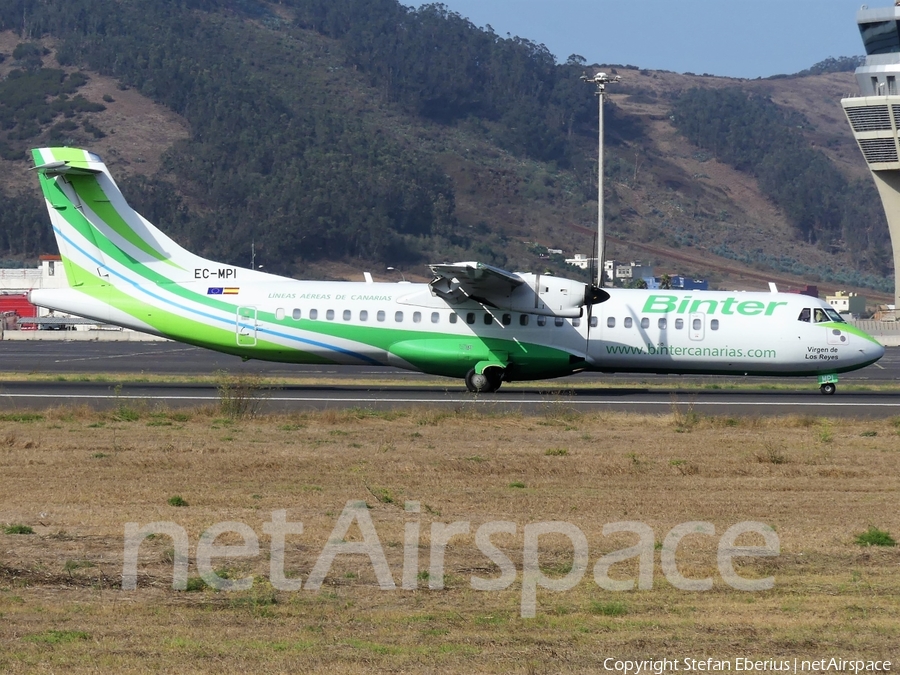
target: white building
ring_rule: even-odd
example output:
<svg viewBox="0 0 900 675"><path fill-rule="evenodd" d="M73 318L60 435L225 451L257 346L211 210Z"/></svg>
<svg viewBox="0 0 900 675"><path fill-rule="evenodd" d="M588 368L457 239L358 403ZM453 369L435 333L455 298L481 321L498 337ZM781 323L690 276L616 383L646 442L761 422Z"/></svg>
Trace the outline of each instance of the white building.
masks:
<svg viewBox="0 0 900 675"><path fill-rule="evenodd" d="M62 288L68 286L64 268L59 256L51 255L40 256L40 267L34 268L10 269L0 269L0 293L13 294L23 294L33 289L52 288Z"/></svg>
<svg viewBox="0 0 900 675"><path fill-rule="evenodd" d="M587 269L596 264L596 257L589 257L584 254L576 253L573 258L569 258L565 260L566 263L580 268L581 269Z"/></svg>
<svg viewBox="0 0 900 675"><path fill-rule="evenodd" d="M627 282L641 278L654 276L654 272L652 267L638 262L633 261L629 264L615 264L615 279L623 282Z"/></svg>
<svg viewBox="0 0 900 675"><path fill-rule="evenodd" d="M855 318L857 318L865 313L865 308L866 302L865 297L854 293L847 293L843 291L838 291L832 296L826 296L826 301L837 311L842 314L849 314Z"/></svg>

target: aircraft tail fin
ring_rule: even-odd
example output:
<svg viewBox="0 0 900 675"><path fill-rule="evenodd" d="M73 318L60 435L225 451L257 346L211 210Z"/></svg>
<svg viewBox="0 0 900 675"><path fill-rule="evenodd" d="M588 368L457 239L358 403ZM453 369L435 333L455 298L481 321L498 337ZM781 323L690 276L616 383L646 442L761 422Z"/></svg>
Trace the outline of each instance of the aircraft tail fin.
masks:
<svg viewBox="0 0 900 675"><path fill-rule="evenodd" d="M142 283L184 282L194 278L196 269L208 267L210 262L185 250L130 207L99 156L86 150L71 148L42 148L32 150L33 157L68 280L70 286Z"/></svg>

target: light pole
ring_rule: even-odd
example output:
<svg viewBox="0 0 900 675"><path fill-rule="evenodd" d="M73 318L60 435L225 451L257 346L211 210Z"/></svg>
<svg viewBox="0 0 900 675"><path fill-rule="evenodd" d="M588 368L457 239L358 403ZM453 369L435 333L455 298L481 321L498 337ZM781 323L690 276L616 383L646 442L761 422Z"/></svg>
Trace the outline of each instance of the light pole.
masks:
<svg viewBox="0 0 900 675"><path fill-rule="evenodd" d="M403 282L407 282L404 274L403 271L399 269L392 266L387 266L386 269L388 271L395 271L399 273Z"/></svg>
<svg viewBox="0 0 900 675"><path fill-rule="evenodd" d="M597 255L597 267L598 271L597 286L603 288L604 264L604 247L605 243L604 228L604 139L603 135L604 127L603 106L606 84L620 82L621 77L617 75L610 77L606 72L598 72L592 78L584 74L581 78L585 83L594 84L596 88L596 94L598 98L598 232Z"/></svg>

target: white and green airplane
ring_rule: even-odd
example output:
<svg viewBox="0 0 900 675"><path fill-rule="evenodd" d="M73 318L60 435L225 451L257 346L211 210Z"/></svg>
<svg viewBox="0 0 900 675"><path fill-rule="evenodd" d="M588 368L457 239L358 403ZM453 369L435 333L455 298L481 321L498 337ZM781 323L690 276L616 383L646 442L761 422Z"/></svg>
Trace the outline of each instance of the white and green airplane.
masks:
<svg viewBox="0 0 900 675"><path fill-rule="evenodd" d="M503 382L561 377L582 371L652 373L817 376L823 393L834 394L838 374L868 366L883 356L884 348L867 334L847 324L827 303L803 295L747 292L696 292L601 289L591 285L546 275L516 274L474 262L431 265L435 277L429 284L352 282L301 281L204 259L185 250L130 207L100 158L89 151L71 148L41 148L32 152L67 278L67 288L33 290L29 296L33 304L251 359L296 363L394 366L464 380L469 391L494 392Z"/></svg>

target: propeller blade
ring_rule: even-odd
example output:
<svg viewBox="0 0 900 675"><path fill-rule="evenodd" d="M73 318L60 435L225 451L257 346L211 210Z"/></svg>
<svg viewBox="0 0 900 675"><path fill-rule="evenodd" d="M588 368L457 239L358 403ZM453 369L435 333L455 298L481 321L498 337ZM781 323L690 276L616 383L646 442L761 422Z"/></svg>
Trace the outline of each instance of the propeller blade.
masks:
<svg viewBox="0 0 900 675"><path fill-rule="evenodd" d="M587 322L585 352L587 352L589 346L591 326L592 322L593 305L605 301L609 299L609 294L594 284L597 261L596 257L590 257L590 281L585 287L585 292L584 303L587 307ZM593 240L593 251L597 252L597 233L595 233Z"/></svg>

